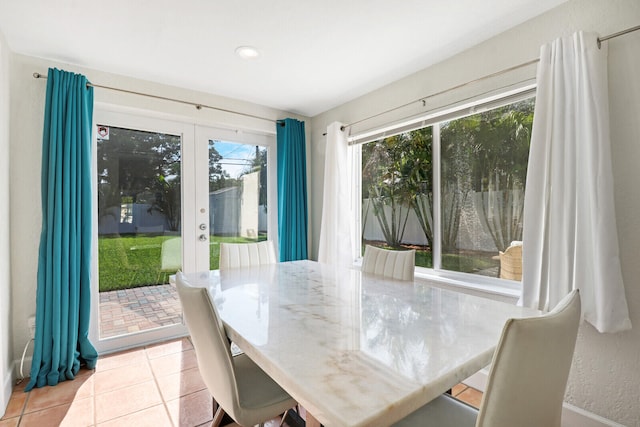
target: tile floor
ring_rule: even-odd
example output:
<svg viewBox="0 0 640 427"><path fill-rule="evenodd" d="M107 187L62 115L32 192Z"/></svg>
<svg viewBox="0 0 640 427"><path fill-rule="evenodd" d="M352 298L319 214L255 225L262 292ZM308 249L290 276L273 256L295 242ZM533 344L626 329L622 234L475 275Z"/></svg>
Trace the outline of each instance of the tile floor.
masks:
<svg viewBox="0 0 640 427"><path fill-rule="evenodd" d="M100 357L95 370L82 370L75 380L63 382L56 386L34 389L28 393L24 393L25 381L15 387L5 414L0 421L0 427L109 426L133 426L166 427L187 426L192 427L209 425L212 420L212 400L198 372L194 350L188 338L176 340ZM482 393L461 384L453 388L453 395L475 406L479 405ZM279 420L273 420L265 425L272 427L279 425ZM228 427L238 427L235 423Z"/></svg>

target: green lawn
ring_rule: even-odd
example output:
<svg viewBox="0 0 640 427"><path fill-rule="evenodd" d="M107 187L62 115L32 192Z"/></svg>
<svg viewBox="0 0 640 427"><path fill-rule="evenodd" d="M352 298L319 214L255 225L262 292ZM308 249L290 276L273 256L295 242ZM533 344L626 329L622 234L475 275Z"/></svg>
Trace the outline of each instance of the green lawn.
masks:
<svg viewBox="0 0 640 427"><path fill-rule="evenodd" d="M170 275L175 274L176 270L161 271L161 252L162 242L175 236L152 236L139 235L135 236L99 236L99 292L162 284L168 283ZM460 254L444 254L443 259L443 268L447 270L474 273L500 265L498 261L491 259L491 254L481 253L462 253ZM243 243L255 240L238 237L224 237L210 236L210 269L217 269L219 261L219 242ZM416 250L416 266L432 268L433 264L431 250Z"/></svg>
<svg viewBox="0 0 640 427"><path fill-rule="evenodd" d="M168 283L169 275L175 274L176 270L161 271L161 252L162 242L176 236L152 236L139 235L135 236L100 236L98 242L99 292L162 284ZM256 240L234 237L222 237L210 236L210 251L211 269L217 269L219 260L219 242L247 242Z"/></svg>

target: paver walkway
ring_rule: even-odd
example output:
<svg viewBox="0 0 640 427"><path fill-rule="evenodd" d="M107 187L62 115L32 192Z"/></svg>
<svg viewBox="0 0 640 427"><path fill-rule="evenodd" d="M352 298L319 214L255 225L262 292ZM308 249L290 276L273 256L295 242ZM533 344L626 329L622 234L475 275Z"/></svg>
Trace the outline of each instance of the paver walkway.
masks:
<svg viewBox="0 0 640 427"><path fill-rule="evenodd" d="M175 285L169 284L149 286L100 293L100 338L106 338L174 324L182 323L182 317L180 303Z"/></svg>

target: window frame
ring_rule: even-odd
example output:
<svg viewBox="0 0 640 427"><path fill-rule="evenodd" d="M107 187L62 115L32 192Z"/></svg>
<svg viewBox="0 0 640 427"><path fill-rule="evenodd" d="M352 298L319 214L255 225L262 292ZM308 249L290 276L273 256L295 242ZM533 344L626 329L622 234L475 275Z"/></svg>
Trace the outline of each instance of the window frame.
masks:
<svg viewBox="0 0 640 427"><path fill-rule="evenodd" d="M451 285L512 297L520 297L522 282L442 269L441 226L441 178L440 123L459 119L534 97L537 86L533 83L513 89L458 102L432 111L397 122L381 126L352 135L347 138L349 145L353 148L354 158L352 170L352 177L355 187L353 192L352 207L355 214L353 236L357 253L356 263L361 264L362 242L362 144L371 142L414 130L432 126L433 204L434 240L431 247L433 263L433 268L415 266L415 279L435 280Z"/></svg>

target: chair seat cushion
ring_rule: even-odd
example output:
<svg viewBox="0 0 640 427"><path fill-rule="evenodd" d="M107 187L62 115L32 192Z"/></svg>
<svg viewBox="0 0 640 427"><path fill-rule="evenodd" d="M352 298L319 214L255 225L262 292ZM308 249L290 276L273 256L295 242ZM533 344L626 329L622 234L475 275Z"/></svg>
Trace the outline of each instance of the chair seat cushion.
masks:
<svg viewBox="0 0 640 427"><path fill-rule="evenodd" d="M392 426L395 427L471 427L475 426L478 411L474 408L454 398L447 395L441 395L435 399Z"/></svg>

